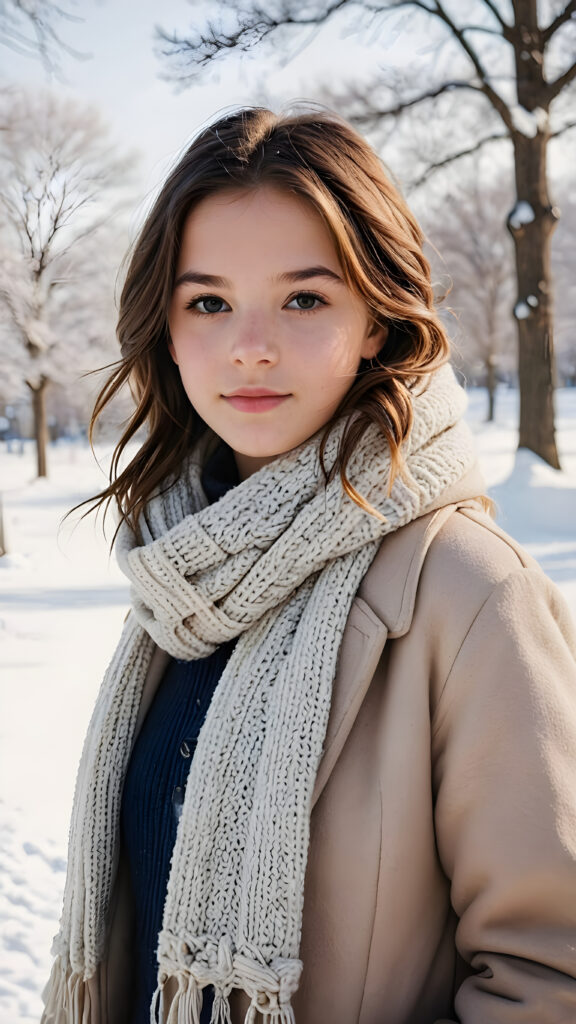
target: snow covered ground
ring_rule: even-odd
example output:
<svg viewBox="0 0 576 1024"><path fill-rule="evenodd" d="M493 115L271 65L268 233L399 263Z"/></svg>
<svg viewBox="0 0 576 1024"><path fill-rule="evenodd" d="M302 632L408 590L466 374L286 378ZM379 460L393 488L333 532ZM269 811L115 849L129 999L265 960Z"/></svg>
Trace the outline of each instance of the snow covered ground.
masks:
<svg viewBox="0 0 576 1024"><path fill-rule="evenodd" d="M41 1012L40 993L49 973L51 939L57 928L64 878L68 819L83 736L99 683L118 636L128 603L128 589L91 517L73 528L69 521L59 529L61 517L72 505L103 487L104 478L86 449L70 445L51 448L49 480L34 480L33 452L7 453L0 444L0 481L10 554L0 560L0 1024L37 1023ZM516 393L507 390L499 393L496 423L484 425L485 393L472 392L468 417L476 435L480 458L490 490L499 507L499 521L528 548L563 591L576 617L576 391L558 392L559 443L564 472L557 473L526 451L515 457Z"/></svg>

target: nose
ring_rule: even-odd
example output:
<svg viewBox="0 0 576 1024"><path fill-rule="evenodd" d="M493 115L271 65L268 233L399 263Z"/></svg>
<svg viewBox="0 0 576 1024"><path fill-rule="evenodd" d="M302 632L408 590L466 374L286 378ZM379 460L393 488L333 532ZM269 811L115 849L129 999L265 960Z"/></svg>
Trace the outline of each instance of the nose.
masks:
<svg viewBox="0 0 576 1024"><path fill-rule="evenodd" d="M248 317L239 324L231 345L231 359L235 365L248 367L262 365L275 365L278 361L278 349L273 325L267 317Z"/></svg>

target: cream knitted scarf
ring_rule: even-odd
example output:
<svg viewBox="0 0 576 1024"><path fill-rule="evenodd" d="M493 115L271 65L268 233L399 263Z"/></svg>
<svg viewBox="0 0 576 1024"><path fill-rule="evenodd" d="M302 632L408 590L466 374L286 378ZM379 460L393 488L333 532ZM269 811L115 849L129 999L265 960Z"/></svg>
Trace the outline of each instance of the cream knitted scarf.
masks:
<svg viewBox="0 0 576 1024"><path fill-rule="evenodd" d="M83 1021L81 987L105 956L107 915L117 860L121 793L145 676L156 643L176 658L201 659L230 637L239 639L218 685L197 743L173 855L159 943L159 985L151 1010L151 1020L165 1020L164 985L171 976L177 982L168 1017L175 1024L198 1024L204 986L215 986L213 1024L230 1022L229 995L233 988L243 989L252 1000L246 1021L293 1022L291 997L297 988L302 966L299 955L311 798L324 740L339 647L352 601L383 536L418 517L470 468L473 458L468 431L460 421L466 398L448 366L430 377L428 389L414 398L414 425L405 449L407 473L387 492L390 458L378 429L368 429L348 470L353 485L384 517L384 521L358 507L344 494L338 474L327 486L319 466L317 437L274 461L208 507L200 482L206 444L202 443L170 490L152 499L142 520L143 546L124 525L117 541L119 562L132 584L133 608L102 686L88 731L76 785L63 916L53 950L58 956L47 991L45 1020ZM334 430L325 455L328 467L334 461L342 428Z"/></svg>

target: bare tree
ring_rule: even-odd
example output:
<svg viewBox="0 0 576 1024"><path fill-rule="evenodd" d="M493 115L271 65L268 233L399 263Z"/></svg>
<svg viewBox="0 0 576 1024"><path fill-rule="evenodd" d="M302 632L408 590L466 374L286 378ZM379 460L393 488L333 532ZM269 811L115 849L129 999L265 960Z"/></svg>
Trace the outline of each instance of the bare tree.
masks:
<svg viewBox="0 0 576 1024"><path fill-rule="evenodd" d="M496 386L499 373L515 361L510 356L514 346L514 323L512 312L514 289L514 258L512 241L502 227L503 218L510 205L510 193L498 180L482 186L477 167L473 166L457 177L453 172L445 189L436 201L429 194L420 214L423 225L432 244L431 260L434 272L450 288L447 301L460 326L457 346L465 363L469 365L475 360L480 361L488 394L487 421L494 420Z"/></svg>
<svg viewBox="0 0 576 1024"><path fill-rule="evenodd" d="M48 71L55 71L58 67L60 54L63 50L76 56L81 56L65 43L60 33L62 24L81 20L61 4L46 0L0 0L0 43L25 57L40 57Z"/></svg>
<svg viewBox="0 0 576 1024"><path fill-rule="evenodd" d="M243 51L275 41L277 55L288 31L309 32L340 16L347 9L356 15L349 32L402 11L413 11L439 30L434 62L423 88L421 71L411 79L379 80L385 100L380 104L377 89L356 83L364 98L356 111L357 121L367 129L449 96L458 110L461 97L470 96L484 108L479 135L471 139L466 115L451 122L447 152L428 167L423 177L496 141L509 140L513 149L516 199L506 221L514 243L517 293L514 305L518 336L520 403L519 446L530 448L554 467L559 467L554 428L554 375L552 285L550 266L550 245L558 214L549 194L547 160L549 142L576 124L568 109L576 76L576 0L472 0L462 5L450 0L320 0L311 7L300 0L281 0L264 6L248 1L240 5L222 0L219 18L185 36L159 31L162 54L174 77L184 84L231 50ZM551 121L552 107L558 120Z"/></svg>
<svg viewBox="0 0 576 1024"><path fill-rule="evenodd" d="M82 371L81 352L96 342L98 317L94 315L94 284L101 276L107 248L97 244L108 226L125 204L122 192L129 180L130 160L117 157L106 130L93 110L68 101L58 100L48 93L38 96L13 92L1 95L4 106L0 144L0 303L4 309L9 329L4 331L4 362L10 363L13 373L20 373L32 395L39 476L46 476L46 389L51 379L61 376L65 369Z"/></svg>

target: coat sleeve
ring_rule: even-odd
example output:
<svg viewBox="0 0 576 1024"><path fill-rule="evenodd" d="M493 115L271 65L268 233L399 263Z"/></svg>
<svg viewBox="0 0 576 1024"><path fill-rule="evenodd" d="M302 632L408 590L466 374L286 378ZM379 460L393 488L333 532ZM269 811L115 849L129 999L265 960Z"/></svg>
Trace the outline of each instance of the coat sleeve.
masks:
<svg viewBox="0 0 576 1024"><path fill-rule="evenodd" d="M456 991L455 1008L460 1024L561 1024L576 1020L576 668L573 633L566 607L556 588L539 571L520 569L499 584L478 613L461 646L440 697L433 722L433 748L435 768L435 824L440 858L451 885L451 900L459 921L456 934L457 949L471 972Z"/></svg>

